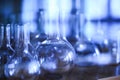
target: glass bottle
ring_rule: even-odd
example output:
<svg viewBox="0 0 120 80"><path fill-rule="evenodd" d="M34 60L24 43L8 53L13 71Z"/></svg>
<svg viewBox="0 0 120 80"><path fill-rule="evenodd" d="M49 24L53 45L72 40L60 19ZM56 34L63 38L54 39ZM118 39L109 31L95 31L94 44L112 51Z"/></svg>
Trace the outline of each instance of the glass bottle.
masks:
<svg viewBox="0 0 120 80"><path fill-rule="evenodd" d="M17 39L16 42L15 55L9 60L5 66L5 71L4 71L6 76L8 80L37 80L37 79L41 72L40 69L40 65L36 57L32 55L35 55L35 52L33 48L30 48L29 43L30 45L30 39L29 41L30 33L28 28L29 24L25 24L21 26L17 26L16 30L17 28L16 39Z"/></svg>
<svg viewBox="0 0 120 80"><path fill-rule="evenodd" d="M1 41L0 52L0 79L1 77L5 77L4 74L4 66L14 54L15 51L14 50L11 46L10 41L10 24L8 24L5 26L2 25L0 28L1 28L1 39L2 43ZM2 69L2 70L1 71L1 69Z"/></svg>

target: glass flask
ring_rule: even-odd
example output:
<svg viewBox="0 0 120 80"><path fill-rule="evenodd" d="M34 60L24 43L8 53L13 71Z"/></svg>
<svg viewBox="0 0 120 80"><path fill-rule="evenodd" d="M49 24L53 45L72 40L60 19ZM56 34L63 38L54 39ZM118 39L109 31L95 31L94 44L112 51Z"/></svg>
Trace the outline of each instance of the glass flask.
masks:
<svg viewBox="0 0 120 80"><path fill-rule="evenodd" d="M8 62L6 61L10 61L8 60L13 56L15 51L14 50L11 46L10 41L10 24L5 25L7 26L1 25L0 28L1 41L0 50L0 78L4 78L5 77L4 72L4 65Z"/></svg>
<svg viewBox="0 0 120 80"><path fill-rule="evenodd" d="M41 65L43 69L44 69L51 72L59 72L57 73L62 72L68 71L71 67L75 54L74 49L73 50L68 42L61 39L60 35L56 34L58 33L52 33L54 34L49 34L47 40L46 40L42 42L41 43L37 49L38 53L39 60L42 65ZM55 27L59 26L55 23L49 22L50 23L46 23L46 26L54 27L55 25Z"/></svg>
<svg viewBox="0 0 120 80"><path fill-rule="evenodd" d="M28 28L29 24L25 24L21 26L17 25L19 26L16 26L16 30L18 31L15 31L16 38L15 47L15 55L9 60L5 66L5 70L4 71L7 78L7 80L37 80L37 79L39 76L41 72L40 69L40 65L35 54L34 48L30 48L32 47L28 45L30 45L30 32Z"/></svg>
<svg viewBox="0 0 120 80"><path fill-rule="evenodd" d="M61 34L60 35L60 30L61 26L60 23L60 19L59 6L56 4L59 4L59 0L52 0L52 2L49 0L50 1L46 2L48 6L48 8L45 8L44 17L44 25L47 36L48 36L47 39L42 42L41 43L37 48L36 50L38 53L39 62L40 62L42 69L46 71L46 72L53 73L53 74L56 73L61 73L69 71L72 67L74 58L75 56L75 52L73 48L68 41L67 42ZM50 7L55 7L55 10L51 10L52 8Z"/></svg>
<svg viewBox="0 0 120 80"><path fill-rule="evenodd" d="M71 11L70 17L69 24L72 29L73 35L72 33L71 37L69 36L68 40L70 41L74 48L76 52L77 56L74 63L77 65L82 66L90 66L95 65L92 60L91 58L92 58L99 55L100 53L98 48L93 41L89 41L85 36L84 33L85 19L84 10L83 6L85 5L81 5L84 3L82 2L84 1L80 0L81 4L78 4L82 6L81 7L77 7L75 2L73 5L74 5Z"/></svg>

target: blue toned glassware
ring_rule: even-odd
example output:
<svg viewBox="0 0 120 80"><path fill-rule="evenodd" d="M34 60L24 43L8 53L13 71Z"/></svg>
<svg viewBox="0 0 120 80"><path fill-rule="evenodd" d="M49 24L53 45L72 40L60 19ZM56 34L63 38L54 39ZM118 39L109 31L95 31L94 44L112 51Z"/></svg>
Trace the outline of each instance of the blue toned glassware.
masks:
<svg viewBox="0 0 120 80"><path fill-rule="evenodd" d="M38 56L39 61L41 64L42 69L46 71L46 72L53 73L61 73L69 71L72 67L74 58L75 58L75 52L73 48L68 41L67 42L61 34L60 33L61 28L60 30L60 28L61 26L59 22L59 15L57 15L57 17L51 19L47 14L49 13L46 13L44 17L45 22L46 32L48 36L47 39L42 42L41 43L37 48Z"/></svg>
<svg viewBox="0 0 120 80"><path fill-rule="evenodd" d="M14 54L15 51L14 50L11 46L10 41L10 24L6 24L8 25L1 25L0 28L1 41L0 50L0 79L3 78L1 79L5 78L4 70L4 66L10 59Z"/></svg>
<svg viewBox="0 0 120 80"><path fill-rule="evenodd" d="M93 41L88 40L86 36L84 34L84 27L86 22L84 12L84 1L78 0L80 1L79 5L81 6L79 7L77 7L76 3L73 4L73 8L71 10L69 21L69 25L71 29L72 27L72 33L74 33L69 36L68 35L68 39L73 46L75 50L77 55L75 61L73 62L77 65L82 66L89 66L94 65L93 60L92 62L91 58L99 55L100 53L98 48Z"/></svg>
<svg viewBox="0 0 120 80"><path fill-rule="evenodd" d="M66 71L70 70L72 64L74 59L75 53L74 51L68 43L61 39L60 38L58 35L54 34L53 35L49 35L49 37L39 45L37 49L39 61L42 65L41 65L43 69L49 72L57 73L58 71L58 73L62 72L66 72ZM55 24L54 24L51 26L55 26Z"/></svg>
<svg viewBox="0 0 120 80"><path fill-rule="evenodd" d="M17 25L19 26L16 26L16 42L15 51L15 55L9 60L5 66L5 71L4 69L5 75L7 78L7 80L37 80L39 76L41 73L39 61L38 62L36 55L35 57L35 52L33 47L31 46L30 45L30 41L29 36L30 38L30 33L28 28L29 24L25 24L21 26Z"/></svg>

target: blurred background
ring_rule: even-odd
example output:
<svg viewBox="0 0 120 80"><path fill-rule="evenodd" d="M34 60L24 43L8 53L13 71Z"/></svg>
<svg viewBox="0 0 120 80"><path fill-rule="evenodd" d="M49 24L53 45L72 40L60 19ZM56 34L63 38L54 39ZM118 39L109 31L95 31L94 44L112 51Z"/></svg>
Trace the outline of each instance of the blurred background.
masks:
<svg viewBox="0 0 120 80"><path fill-rule="evenodd" d="M113 34L109 37L111 38L115 38L115 34L117 31L115 30L119 30L120 20L120 9L119 11L120 4L119 6L120 2L119 0L87 0L70 0L70 2L68 2L73 4L72 7L80 8L80 10L84 12L85 19L86 23L84 30L85 35L88 37L93 37L93 36L95 33L96 28L97 30L98 22L104 27L105 31L109 31L106 33ZM0 23L4 24L5 23L15 23L21 21L21 18L24 18L24 20L29 20L35 18L37 16L38 19L38 16L36 14L40 9L44 9L44 6L48 6L51 9L56 10L54 9L48 5L43 5L43 2L44 0L12 0L0 0ZM69 0L63 1L64 4L62 4L65 9L66 6L66 10L68 8L70 8L66 2ZM70 31L67 31L66 35L70 34ZM24 13L24 15L23 16L20 14ZM75 4L76 6L73 5ZM103 28L102 29L103 31Z"/></svg>
<svg viewBox="0 0 120 80"><path fill-rule="evenodd" d="M119 22L120 14L119 7L120 1L118 0L96 0L98 1L94 0L81 0L81 2L84 2L83 7L84 5L84 11L87 19L89 19L93 21L102 20L100 21L109 22ZM1 22L3 18L4 19L11 18L11 16L16 14L16 15L20 13L21 13L22 9L22 5L24 2L27 7L28 5L28 7L25 8L29 8L29 6L34 6L35 4L37 7L38 8L43 8L43 3L41 3L45 0L34 0L36 1L30 0L31 1L25 0L0 0L0 12L1 20L0 18ZM78 8L80 6L80 0L71 0L69 1L73 3L76 2ZM65 8L67 4L64 4L66 5L63 5ZM34 5L33 3L31 4L30 2L34 2ZM38 3L35 3L36 2Z"/></svg>

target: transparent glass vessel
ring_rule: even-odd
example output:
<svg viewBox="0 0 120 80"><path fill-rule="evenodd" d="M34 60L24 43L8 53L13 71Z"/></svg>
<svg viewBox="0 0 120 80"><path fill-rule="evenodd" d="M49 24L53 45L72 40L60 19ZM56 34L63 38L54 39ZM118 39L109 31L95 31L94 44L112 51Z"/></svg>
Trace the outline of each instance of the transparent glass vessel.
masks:
<svg viewBox="0 0 120 80"><path fill-rule="evenodd" d="M4 66L14 54L15 51L14 50L11 46L10 41L10 24L5 25L7 26L1 25L0 28L1 41L0 50L0 78L4 77L3 78L5 77L4 72Z"/></svg>
<svg viewBox="0 0 120 80"><path fill-rule="evenodd" d="M38 53L38 58L41 65L41 68L45 71L45 75L43 76L48 80L52 80L50 79L54 80L56 79L58 80L62 78L62 73L67 72L73 67L73 62L75 58L75 52L73 48L70 44L64 37L65 36L62 36L60 32L62 32L61 27L64 26L60 24L60 17L59 12L56 12L56 15L52 17L51 16L52 14L50 13L53 13L46 10L45 11L45 15L43 16L44 18L44 26L46 30L45 30L48 37L47 38L47 39L40 43L36 50Z"/></svg>
<svg viewBox="0 0 120 80"><path fill-rule="evenodd" d="M30 43L29 36L30 38L30 33L28 28L29 24L25 24L21 26L17 25L19 26L16 26L16 42L15 51L15 55L9 60L5 66L5 70L4 71L7 78L7 80L37 80L41 72L40 69L40 65L38 59L37 61L37 57L35 57L35 52L34 48L31 48Z"/></svg>
<svg viewBox="0 0 120 80"><path fill-rule="evenodd" d="M69 25L72 31L70 32L73 33L68 36L68 39L73 46L75 50L77 55L75 61L73 62L77 65L82 66L88 66L95 65L93 62L92 58L99 55L100 53L98 48L94 42L87 39L87 38L84 34L84 29L86 21L85 19L84 10L84 1L80 0L77 0L76 1L76 2L73 3L72 6L73 4L69 18ZM76 3L78 2L77 1L78 1L79 2L81 3ZM78 4L81 6L76 5Z"/></svg>
<svg viewBox="0 0 120 80"><path fill-rule="evenodd" d="M72 63L73 65L73 59L74 61L75 54L74 50L68 42L63 40L58 33L51 33L53 34L48 34L48 36L47 40L43 41L38 47L37 49L39 61L40 62L43 69L49 72L56 73L66 72L66 71L70 70ZM45 24L48 26L49 28L49 26L53 27L53 28L58 26L58 23L57 22L53 23L51 21Z"/></svg>

